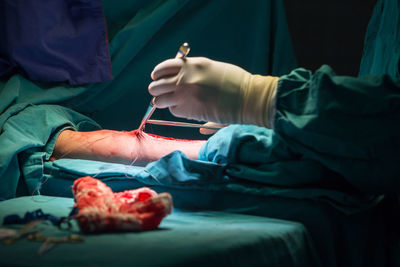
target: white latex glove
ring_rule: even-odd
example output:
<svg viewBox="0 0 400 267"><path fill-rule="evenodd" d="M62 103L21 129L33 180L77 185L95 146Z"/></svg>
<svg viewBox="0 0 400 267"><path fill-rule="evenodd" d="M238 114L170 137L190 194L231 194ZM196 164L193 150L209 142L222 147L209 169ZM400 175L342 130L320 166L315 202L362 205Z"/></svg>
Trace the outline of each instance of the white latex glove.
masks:
<svg viewBox="0 0 400 267"><path fill-rule="evenodd" d="M155 67L151 76L154 81L149 85L149 93L155 97L154 105L158 108L168 108L173 115L184 118L221 123L255 124L268 127L272 126L271 121L278 77L253 75L235 65L211 60L207 58L199 57L195 58L178 58L166 60Z"/></svg>

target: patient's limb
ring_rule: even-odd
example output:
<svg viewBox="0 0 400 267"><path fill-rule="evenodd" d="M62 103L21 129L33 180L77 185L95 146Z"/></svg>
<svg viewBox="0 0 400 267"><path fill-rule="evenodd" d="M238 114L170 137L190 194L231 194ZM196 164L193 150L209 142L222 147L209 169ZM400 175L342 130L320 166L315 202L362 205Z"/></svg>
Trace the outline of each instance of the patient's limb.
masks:
<svg viewBox="0 0 400 267"><path fill-rule="evenodd" d="M71 130L65 130L60 133L57 139L53 153L50 159L54 160L62 158L72 158L93 160L117 163L130 164L134 162L135 165L144 165L149 162L156 160L173 151L179 150L185 153L189 158L196 159L199 151L205 141L197 140L184 140L168 138L153 135L142 132L135 131L127 132L123 131L103 130L88 132L79 132Z"/></svg>

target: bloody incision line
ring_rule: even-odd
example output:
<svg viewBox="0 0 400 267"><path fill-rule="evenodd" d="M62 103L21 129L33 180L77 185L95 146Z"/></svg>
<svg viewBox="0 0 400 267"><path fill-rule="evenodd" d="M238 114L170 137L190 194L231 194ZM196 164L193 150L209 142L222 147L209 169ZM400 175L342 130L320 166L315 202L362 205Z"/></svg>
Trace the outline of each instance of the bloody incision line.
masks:
<svg viewBox="0 0 400 267"><path fill-rule="evenodd" d="M170 137L166 137L153 134L147 133L146 134L154 138L160 139L173 141L186 142L198 141L198 140L180 139L178 139ZM135 136L139 139L141 139L143 136L144 131L137 129L130 132L133 136Z"/></svg>
<svg viewBox="0 0 400 267"><path fill-rule="evenodd" d="M178 139L150 134L138 130L126 131L101 130L89 132L82 132L70 130L64 130L58 137L51 158L52 161L62 158L68 158L92 160L132 165L132 161L142 166L152 161L158 160L165 155L177 150L182 151L187 156L192 159L196 159L201 146L206 142L203 140L192 140Z"/></svg>

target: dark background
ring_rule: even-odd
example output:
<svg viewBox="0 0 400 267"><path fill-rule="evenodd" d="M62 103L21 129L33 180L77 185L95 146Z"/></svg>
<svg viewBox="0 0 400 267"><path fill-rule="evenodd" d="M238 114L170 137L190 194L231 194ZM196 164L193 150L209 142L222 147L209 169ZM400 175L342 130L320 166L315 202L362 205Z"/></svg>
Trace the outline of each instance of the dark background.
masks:
<svg viewBox="0 0 400 267"><path fill-rule="evenodd" d="M323 64L328 64L340 75L348 75L357 76L361 59L365 34L370 17L371 17L376 0L306 0L302 1L296 0L284 0L289 28L294 48L299 66L312 70L316 70Z"/></svg>

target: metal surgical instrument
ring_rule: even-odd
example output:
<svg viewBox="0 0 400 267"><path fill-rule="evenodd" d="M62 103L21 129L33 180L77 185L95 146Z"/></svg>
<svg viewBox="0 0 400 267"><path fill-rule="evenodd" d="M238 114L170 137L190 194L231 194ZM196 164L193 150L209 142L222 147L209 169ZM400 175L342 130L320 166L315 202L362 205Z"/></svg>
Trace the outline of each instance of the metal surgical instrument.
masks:
<svg viewBox="0 0 400 267"><path fill-rule="evenodd" d="M147 123L150 124L162 125L171 126L183 127L196 128L201 128L220 130L223 126L209 126L201 124L193 123L182 122L174 121L156 120L148 120Z"/></svg>
<svg viewBox="0 0 400 267"><path fill-rule="evenodd" d="M155 98L153 97L145 114L138 129L139 131L143 131L146 123L148 123L148 121L154 112L156 108L154 104L154 100ZM190 50L190 48L189 44L185 42L185 43L181 45L176 56L176 58L185 58L188 54Z"/></svg>

